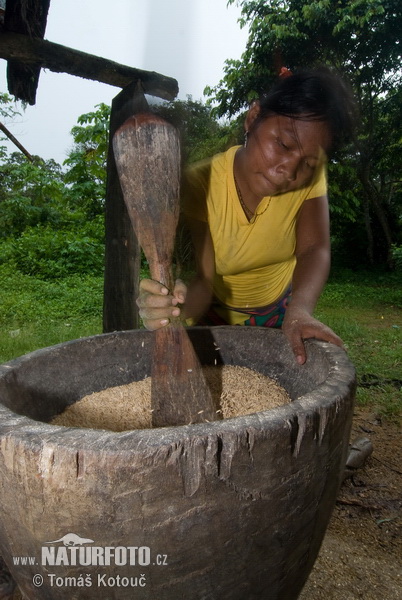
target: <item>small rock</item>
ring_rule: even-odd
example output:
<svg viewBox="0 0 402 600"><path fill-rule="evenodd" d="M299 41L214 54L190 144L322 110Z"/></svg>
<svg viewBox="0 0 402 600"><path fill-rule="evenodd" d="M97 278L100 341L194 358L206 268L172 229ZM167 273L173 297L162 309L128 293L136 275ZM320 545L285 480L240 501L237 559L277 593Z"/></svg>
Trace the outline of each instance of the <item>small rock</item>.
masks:
<svg viewBox="0 0 402 600"><path fill-rule="evenodd" d="M373 450L373 445L370 439L362 437L358 438L351 443L349 447L349 452L346 463L343 480L350 477L355 473L355 471L363 466L367 458L372 454Z"/></svg>

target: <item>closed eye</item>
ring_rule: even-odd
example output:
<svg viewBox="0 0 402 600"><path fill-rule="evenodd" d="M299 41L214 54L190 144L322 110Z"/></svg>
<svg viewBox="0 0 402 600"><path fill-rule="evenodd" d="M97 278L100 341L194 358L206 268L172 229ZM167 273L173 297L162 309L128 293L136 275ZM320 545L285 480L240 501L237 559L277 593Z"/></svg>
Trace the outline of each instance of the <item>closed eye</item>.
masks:
<svg viewBox="0 0 402 600"><path fill-rule="evenodd" d="M278 136L276 139L277 144L282 148L285 150L289 150L289 146L287 146Z"/></svg>
<svg viewBox="0 0 402 600"><path fill-rule="evenodd" d="M309 169L314 170L316 169L317 165L317 163L313 161L311 161L307 159L306 161L305 159L305 164Z"/></svg>

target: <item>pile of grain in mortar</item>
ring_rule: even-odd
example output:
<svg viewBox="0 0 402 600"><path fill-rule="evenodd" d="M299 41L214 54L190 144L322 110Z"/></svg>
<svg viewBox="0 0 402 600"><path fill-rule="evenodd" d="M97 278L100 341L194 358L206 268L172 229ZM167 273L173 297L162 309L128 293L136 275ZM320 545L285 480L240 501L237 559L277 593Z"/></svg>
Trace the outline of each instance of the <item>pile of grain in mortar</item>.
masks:
<svg viewBox="0 0 402 600"><path fill-rule="evenodd" d="M111 430L116 432L137 429L151 428L151 376L146 379L121 386L111 388L86 396L69 407L62 413L52 420L52 424L73 427L82 427ZM277 407L290 402L287 392L273 380L251 369L244 367L224 365L226 366L203 367L204 375L217 406L220 406L224 418L228 418L257 412Z"/></svg>

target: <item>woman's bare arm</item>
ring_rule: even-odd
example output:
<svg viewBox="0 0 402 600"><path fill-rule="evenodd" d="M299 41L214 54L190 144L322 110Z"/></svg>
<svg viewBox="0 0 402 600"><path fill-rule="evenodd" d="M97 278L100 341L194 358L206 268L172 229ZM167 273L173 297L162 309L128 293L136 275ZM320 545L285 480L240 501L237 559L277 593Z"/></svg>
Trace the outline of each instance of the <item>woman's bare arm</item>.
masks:
<svg viewBox="0 0 402 600"><path fill-rule="evenodd" d="M327 279L330 267L330 247L328 202L326 196L305 200L298 216L296 234L296 257L297 261L292 280L292 298L284 318L283 331L289 340L297 360L301 365L306 361L306 355L303 340L312 337L331 342L342 347L342 340L328 327L311 316Z"/></svg>

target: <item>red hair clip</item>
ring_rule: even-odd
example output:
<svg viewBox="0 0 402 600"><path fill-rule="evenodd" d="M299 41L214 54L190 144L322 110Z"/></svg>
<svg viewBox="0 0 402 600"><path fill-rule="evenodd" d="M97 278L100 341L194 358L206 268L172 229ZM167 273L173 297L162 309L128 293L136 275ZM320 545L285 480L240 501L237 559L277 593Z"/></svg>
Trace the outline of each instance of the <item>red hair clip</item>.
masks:
<svg viewBox="0 0 402 600"><path fill-rule="evenodd" d="M293 75L292 71L290 70L286 67L282 67L280 70L279 75L280 78L285 78Z"/></svg>

